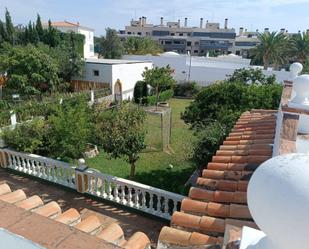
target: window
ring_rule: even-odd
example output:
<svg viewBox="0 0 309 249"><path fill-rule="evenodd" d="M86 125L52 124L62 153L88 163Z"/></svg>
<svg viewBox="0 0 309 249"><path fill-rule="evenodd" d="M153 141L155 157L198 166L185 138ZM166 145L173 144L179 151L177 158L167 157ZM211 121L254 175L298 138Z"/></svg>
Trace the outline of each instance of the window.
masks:
<svg viewBox="0 0 309 249"><path fill-rule="evenodd" d="M136 33L139 35L142 35L142 33L140 32Z"/></svg>
<svg viewBox="0 0 309 249"><path fill-rule="evenodd" d="M131 32L127 32L128 36L129 35L133 34Z"/></svg>
<svg viewBox="0 0 309 249"><path fill-rule="evenodd" d="M191 46L191 41L188 41L187 44L187 46Z"/></svg>
<svg viewBox="0 0 309 249"><path fill-rule="evenodd" d="M98 78L99 74L99 70L93 70L93 76L97 76Z"/></svg>
<svg viewBox="0 0 309 249"><path fill-rule="evenodd" d="M198 50L194 50L195 55L197 52L198 54Z"/></svg>
<svg viewBox="0 0 309 249"><path fill-rule="evenodd" d="M172 44L172 41L165 41L165 44Z"/></svg>
<svg viewBox="0 0 309 249"><path fill-rule="evenodd" d="M199 44L199 42L195 42L194 45L198 46Z"/></svg>
<svg viewBox="0 0 309 249"><path fill-rule="evenodd" d="M171 36L175 36L175 33L171 33Z"/></svg>
<svg viewBox="0 0 309 249"><path fill-rule="evenodd" d="M183 33L179 33L179 36L183 36Z"/></svg>

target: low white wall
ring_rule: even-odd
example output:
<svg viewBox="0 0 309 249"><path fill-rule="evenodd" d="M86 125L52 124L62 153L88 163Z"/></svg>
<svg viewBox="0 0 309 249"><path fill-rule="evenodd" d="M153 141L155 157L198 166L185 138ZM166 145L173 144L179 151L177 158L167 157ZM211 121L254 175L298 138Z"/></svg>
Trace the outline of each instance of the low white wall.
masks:
<svg viewBox="0 0 309 249"><path fill-rule="evenodd" d="M191 63L191 67L190 80L198 82L198 84L203 86L208 85L216 81L226 79L230 75L237 69L248 67L253 67L248 65L245 61L241 60L238 62L230 61L220 61L213 58L192 57ZM127 55L123 57L126 59L148 61L152 61L154 65L160 67L169 65L175 70L175 74L174 78L178 81L184 81L188 79L190 61L190 57L181 55L179 56L155 56L147 55L143 56L133 55ZM289 72L283 71L267 71L263 70L264 75L270 75L275 74L278 82L282 82L281 83L289 77Z"/></svg>
<svg viewBox="0 0 309 249"><path fill-rule="evenodd" d="M132 99L133 97L133 92L135 85L137 81L143 80L143 76L142 75L145 70L146 67L150 69L154 66L152 65L154 64L146 62L148 63L143 63L121 64L117 64L113 65L112 70L112 81L114 86L115 82L119 79L122 84L123 99ZM113 86L112 92L114 95L114 88Z"/></svg>

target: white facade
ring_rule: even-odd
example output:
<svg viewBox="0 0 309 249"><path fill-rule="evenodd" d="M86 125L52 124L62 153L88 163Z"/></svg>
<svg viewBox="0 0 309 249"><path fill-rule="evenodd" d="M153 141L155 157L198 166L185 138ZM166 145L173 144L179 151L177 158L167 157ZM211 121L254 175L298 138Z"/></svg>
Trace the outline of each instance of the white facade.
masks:
<svg viewBox="0 0 309 249"><path fill-rule="evenodd" d="M64 21L65 22L52 22L52 26L62 32L68 33L72 32L84 35L85 39L84 40L84 58L91 58L95 57L94 50L94 29L86 27L80 26L78 22L77 24ZM44 27L46 28L47 26L45 23Z"/></svg>
<svg viewBox="0 0 309 249"><path fill-rule="evenodd" d="M108 83L110 87L111 91L113 95L119 94L117 87L117 81L121 83L121 94L123 100L132 99L133 95L134 88L137 81L143 80L142 74L145 70L145 68L151 69L154 65L150 62L148 62L125 60L119 60L97 59L87 59L85 65L83 76L74 80L77 80L102 83Z"/></svg>
<svg viewBox="0 0 309 249"><path fill-rule="evenodd" d="M216 81L226 80L230 74L231 76L236 69L254 67L249 65L248 59L244 59L238 56L233 56L229 55L224 57L219 57L215 58L211 57L199 57L191 56L191 69L190 66L190 56L182 55L173 55L155 56L147 55L143 56L135 55L127 55L123 58L132 60L151 61L156 66L162 67L170 65L175 71L174 79L180 82L188 80L190 71L190 81L196 81L199 85L204 86L211 84ZM289 72L285 71L281 71L263 70L263 73L268 76L274 74L275 74L278 82L282 82L289 77Z"/></svg>

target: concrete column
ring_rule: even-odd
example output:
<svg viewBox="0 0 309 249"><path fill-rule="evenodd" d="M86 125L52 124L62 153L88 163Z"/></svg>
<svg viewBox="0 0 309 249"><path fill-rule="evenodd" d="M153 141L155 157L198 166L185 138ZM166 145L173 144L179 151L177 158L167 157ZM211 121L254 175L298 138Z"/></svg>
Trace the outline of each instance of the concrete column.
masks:
<svg viewBox="0 0 309 249"><path fill-rule="evenodd" d="M91 102L94 103L95 99L94 90L91 90Z"/></svg>
<svg viewBox="0 0 309 249"><path fill-rule="evenodd" d="M89 188L88 183L88 177L85 173L85 172L88 168L84 163L80 163L79 161L79 165L75 170L75 181L76 189L79 193L83 193L87 192Z"/></svg>
<svg viewBox="0 0 309 249"><path fill-rule="evenodd" d="M17 120L16 115L14 112L15 111L10 111L11 117L10 115L11 125L14 126L17 124Z"/></svg>
<svg viewBox="0 0 309 249"><path fill-rule="evenodd" d="M8 166L8 156L6 152L2 151L0 151L0 166L3 168L7 168Z"/></svg>

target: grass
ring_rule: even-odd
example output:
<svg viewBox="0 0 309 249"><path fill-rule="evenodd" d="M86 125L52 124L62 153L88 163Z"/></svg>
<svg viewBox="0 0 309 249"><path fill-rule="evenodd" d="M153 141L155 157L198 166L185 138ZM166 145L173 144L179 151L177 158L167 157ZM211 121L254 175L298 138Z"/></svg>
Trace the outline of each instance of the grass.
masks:
<svg viewBox="0 0 309 249"><path fill-rule="evenodd" d="M188 156L192 149L192 143L195 138L192 132L189 128L180 118L180 114L184 111L185 107L189 105L191 100L181 99L172 99L168 101L172 109L172 122L171 147L174 153L169 154L159 151L161 140L159 129L160 123L159 117L148 115L146 124L148 128L146 139L146 142L149 147L154 147L158 149L155 151L147 149L140 154L140 158L137 163L135 181L170 191L186 194L187 189L183 186L193 172L196 167L188 160ZM124 178L129 178L130 166L124 159L110 159L106 153L101 152L100 155L94 158L86 160L88 166L99 170L104 173ZM174 166L171 170L169 167L170 164Z"/></svg>

